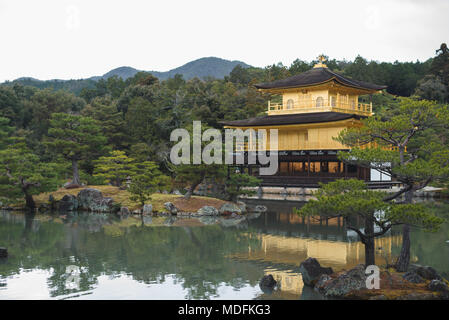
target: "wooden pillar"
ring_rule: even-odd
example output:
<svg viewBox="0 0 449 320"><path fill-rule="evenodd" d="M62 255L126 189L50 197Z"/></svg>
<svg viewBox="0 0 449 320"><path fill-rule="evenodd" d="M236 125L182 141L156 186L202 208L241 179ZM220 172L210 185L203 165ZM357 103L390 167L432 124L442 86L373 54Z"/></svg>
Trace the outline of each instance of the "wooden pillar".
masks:
<svg viewBox="0 0 449 320"><path fill-rule="evenodd" d="M309 154L307 158L308 162L307 175L310 176L310 156Z"/></svg>

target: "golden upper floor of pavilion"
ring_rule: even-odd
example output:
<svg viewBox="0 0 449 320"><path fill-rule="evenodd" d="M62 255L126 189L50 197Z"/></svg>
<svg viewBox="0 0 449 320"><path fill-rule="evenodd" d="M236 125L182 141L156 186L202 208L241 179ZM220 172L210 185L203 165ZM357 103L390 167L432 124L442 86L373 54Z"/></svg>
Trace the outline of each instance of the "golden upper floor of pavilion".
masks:
<svg viewBox="0 0 449 320"><path fill-rule="evenodd" d="M372 103L359 103L359 96L369 94L378 93L387 86L368 83L348 78L333 72L324 63L324 59L321 55L319 63L315 65L313 69L291 77L273 82L258 84L254 86L261 91L271 93L278 96L278 102L269 101L268 106L267 115L274 115L325 112L334 112L356 114L366 116L372 115Z"/></svg>

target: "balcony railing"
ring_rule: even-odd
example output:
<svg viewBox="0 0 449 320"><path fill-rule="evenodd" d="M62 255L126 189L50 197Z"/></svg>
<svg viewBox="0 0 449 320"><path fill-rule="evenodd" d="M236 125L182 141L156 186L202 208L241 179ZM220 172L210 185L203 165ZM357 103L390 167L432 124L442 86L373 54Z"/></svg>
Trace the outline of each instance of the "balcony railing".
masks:
<svg viewBox="0 0 449 320"><path fill-rule="evenodd" d="M368 116L372 115L372 104L356 103L357 102L338 101L338 99L313 99L311 100L305 100L295 101L283 104L281 103L274 103L268 102L268 108L267 115L273 115L288 114L312 112L331 111L363 115Z"/></svg>

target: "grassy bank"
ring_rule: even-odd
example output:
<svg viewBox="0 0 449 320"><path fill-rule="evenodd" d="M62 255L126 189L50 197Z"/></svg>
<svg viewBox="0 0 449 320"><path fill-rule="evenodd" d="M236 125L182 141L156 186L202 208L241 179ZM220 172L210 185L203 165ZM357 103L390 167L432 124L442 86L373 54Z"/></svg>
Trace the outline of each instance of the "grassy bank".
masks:
<svg viewBox="0 0 449 320"><path fill-rule="evenodd" d="M60 200L64 195L68 194L77 195L83 188L92 188L100 190L104 197L109 197L113 199L115 203L118 203L122 206L127 207L131 210L141 209L139 203L130 200L130 194L127 190L123 190L117 187L111 186L100 185L98 186L88 186L79 188L69 189L61 188L53 192L44 193L34 196L37 205L48 203L49 196L52 195L56 200ZM183 196L170 194L154 193L151 197L152 199L146 202L152 204L155 211L164 211L165 209L163 204L166 202L173 202L177 208L182 211L191 212L197 211L199 209L204 206L212 206L217 208L217 209L227 201L209 197L193 196L188 200L184 199Z"/></svg>

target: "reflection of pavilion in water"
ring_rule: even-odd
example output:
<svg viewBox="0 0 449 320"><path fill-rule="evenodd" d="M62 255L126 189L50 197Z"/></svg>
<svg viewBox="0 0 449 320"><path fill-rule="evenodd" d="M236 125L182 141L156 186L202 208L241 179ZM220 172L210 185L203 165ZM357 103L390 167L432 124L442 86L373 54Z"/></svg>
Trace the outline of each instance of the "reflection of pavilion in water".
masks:
<svg viewBox="0 0 449 320"><path fill-rule="evenodd" d="M253 261L264 264L264 274L272 274L281 284L283 294L301 294L303 287L301 276L298 272L300 263L310 257L316 258L323 266L331 267L336 271L352 268L356 265L364 262L364 245L347 234L343 221L335 218L323 223L313 219L304 219L293 213L268 212L256 220L250 222L250 226L259 232L252 232L249 236L258 238L261 242L261 246L256 250L249 247L247 252L233 254L230 258ZM376 249L381 248L383 250L376 250L376 264L380 266L391 263L393 259L392 254L393 248L398 248L401 244L401 234L392 233L375 240Z"/></svg>

